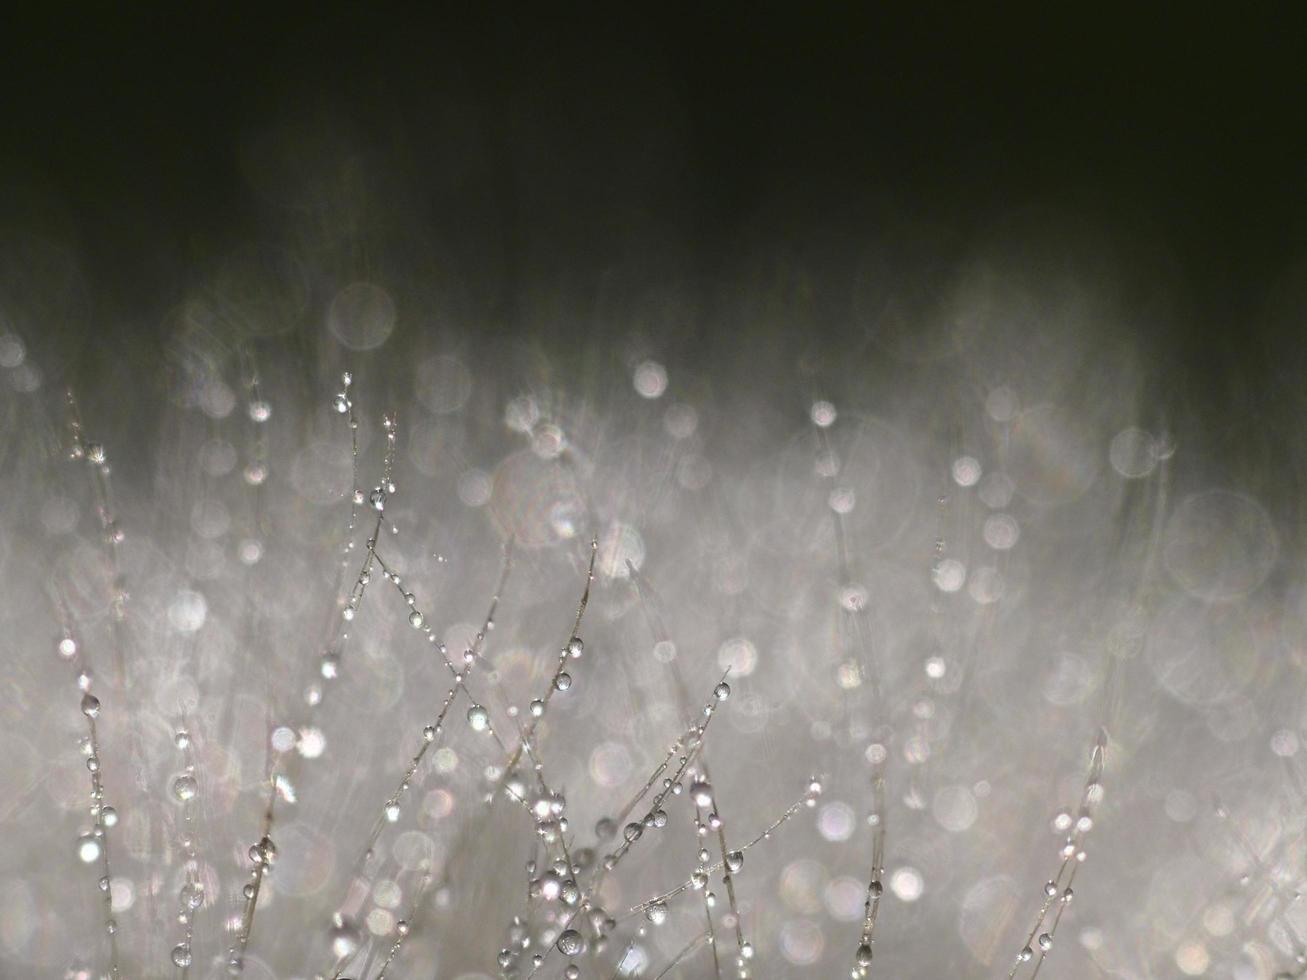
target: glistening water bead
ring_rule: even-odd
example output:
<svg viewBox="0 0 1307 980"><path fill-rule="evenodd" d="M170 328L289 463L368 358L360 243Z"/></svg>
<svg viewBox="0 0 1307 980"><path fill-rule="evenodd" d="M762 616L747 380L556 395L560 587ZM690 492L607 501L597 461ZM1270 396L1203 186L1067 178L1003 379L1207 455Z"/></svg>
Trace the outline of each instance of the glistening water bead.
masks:
<svg viewBox="0 0 1307 980"><path fill-rule="evenodd" d="M79 859L85 863L90 864L99 859L102 851L100 840L92 834L85 834L78 838L77 851Z"/></svg>
<svg viewBox="0 0 1307 980"><path fill-rule="evenodd" d="M175 778L171 788L173 796L180 802L187 802L195 797L198 787L196 779L191 774L184 774Z"/></svg>
<svg viewBox="0 0 1307 980"><path fill-rule="evenodd" d="M573 929L566 929L559 937L556 944L559 951L566 956L577 956L584 950L584 940L580 933Z"/></svg>

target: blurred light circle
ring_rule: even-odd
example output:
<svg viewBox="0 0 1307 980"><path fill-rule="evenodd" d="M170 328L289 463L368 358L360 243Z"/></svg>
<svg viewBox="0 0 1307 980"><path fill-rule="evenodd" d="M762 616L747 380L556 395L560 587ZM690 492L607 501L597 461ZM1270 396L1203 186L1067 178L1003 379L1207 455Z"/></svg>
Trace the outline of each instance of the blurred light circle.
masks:
<svg viewBox="0 0 1307 980"><path fill-rule="evenodd" d="M1081 497L1094 482L1098 471L1098 463L1087 424L1066 408L1042 403L1022 411L1011 426L1008 462L1008 469L1018 493L1034 503L1045 505L1061 504Z"/></svg>
<svg viewBox="0 0 1307 980"><path fill-rule="evenodd" d="M1008 422L1015 418L1020 410L1020 400L1016 394L1011 388L1004 386L993 388L986 397L985 406L986 411L990 418L997 422L1004 423Z"/></svg>
<svg viewBox="0 0 1307 980"><path fill-rule="evenodd" d="M924 892L924 880L921 874L916 868L909 866L903 866L893 871L890 877L890 890L902 901L908 903L917 901Z"/></svg>
<svg viewBox="0 0 1307 980"><path fill-rule="evenodd" d="M673 438L679 440L687 439L695 433L698 425L698 414L692 406L682 403L676 403L669 406L664 416L664 426L668 434Z"/></svg>
<svg viewBox="0 0 1307 980"><path fill-rule="evenodd" d="M809 919L792 919L786 921L781 928L780 942L782 954L793 964L803 966L811 965L820 959L824 948L824 937L820 928Z"/></svg>
<svg viewBox="0 0 1307 980"><path fill-rule="evenodd" d="M44 382L44 374L38 366L29 361L11 370L9 378L11 386L15 391L21 394L30 394L38 390Z"/></svg>
<svg viewBox="0 0 1307 980"><path fill-rule="evenodd" d="M1296 755L1301 745L1297 733L1289 729L1280 729L1273 734L1270 741L1270 746L1273 753L1280 757L1287 758Z"/></svg>
<svg viewBox="0 0 1307 980"><path fill-rule="evenodd" d="M23 362L26 356L26 348L21 339L17 335L7 332L0 332L0 368L11 369L19 367Z"/></svg>
<svg viewBox="0 0 1307 980"><path fill-rule="evenodd" d="M932 576L934 583L939 590L946 593L953 593L961 589L966 579L966 569L964 564L956 559L948 558L937 563L933 571Z"/></svg>
<svg viewBox="0 0 1307 980"><path fill-rule="evenodd" d="M597 785L608 788L620 785L628 779L633 769L633 762L626 746L619 742L609 741L600 744L592 750L590 758L590 775Z"/></svg>
<svg viewBox="0 0 1307 980"><path fill-rule="evenodd" d="M987 545L994 550L1009 550L1015 546L1020 536L1020 526L1014 517L1007 513L996 513L988 516L983 523L982 535Z"/></svg>
<svg viewBox="0 0 1307 980"><path fill-rule="evenodd" d="M1156 616L1150 628L1146 645L1146 660L1161 687L1181 702L1194 706L1212 705L1234 697L1246 687L1255 675L1265 655L1265 638L1250 619L1248 611L1239 605L1213 605L1186 597L1177 597Z"/></svg>
<svg viewBox="0 0 1307 980"><path fill-rule="evenodd" d="M846 486L834 487L828 496L829 507L837 514L846 515L850 514L856 505L856 492L852 487Z"/></svg>
<svg viewBox="0 0 1307 980"><path fill-rule="evenodd" d="M666 391L668 380L667 372L663 365L655 361L647 360L638 365L635 370L633 380L634 388L641 397L648 399L657 399Z"/></svg>
<svg viewBox="0 0 1307 980"><path fill-rule="evenodd" d="M365 921L370 933L376 936L387 936L394 930L396 922L394 914L386 908L374 907L369 912Z"/></svg>
<svg viewBox="0 0 1307 980"><path fill-rule="evenodd" d="M810 858L800 858L789 863L782 870L779 878L778 889L779 896L787 908L802 915L814 915L820 913L822 906L822 889L827 880L828 875L822 864Z"/></svg>
<svg viewBox="0 0 1307 980"><path fill-rule="evenodd" d="M823 899L827 910L834 919L843 922L853 922L862 919L867 888L866 883L850 877L840 877L830 880L823 893Z"/></svg>
<svg viewBox="0 0 1307 980"><path fill-rule="evenodd" d="M373 901L379 906L386 909L393 909L398 908L402 900L402 890L396 881L384 877L373 886Z"/></svg>
<svg viewBox="0 0 1307 980"><path fill-rule="evenodd" d="M212 379L201 388L199 399L199 404L202 412L210 418L217 420L225 419L233 412L236 402L235 394L229 386L219 379Z"/></svg>
<svg viewBox="0 0 1307 980"><path fill-rule="evenodd" d="M995 566L982 566L971 575L968 587L968 592L972 599L979 604L984 605L1000 601L1006 589L1006 581L1003 575Z"/></svg>
<svg viewBox="0 0 1307 980"><path fill-rule="evenodd" d="M978 483L982 475L982 468L980 463L974 456L960 456L952 463L951 472L953 480L961 487L972 487Z"/></svg>
<svg viewBox="0 0 1307 980"><path fill-rule="evenodd" d="M131 880L116 874L111 880L110 891L110 907L115 913L129 910L135 904L136 894L135 887Z"/></svg>
<svg viewBox="0 0 1307 980"><path fill-rule="evenodd" d="M1203 944L1195 941L1184 942L1177 947L1174 958L1176 965L1186 976L1200 976L1206 972L1210 963L1210 955Z"/></svg>
<svg viewBox="0 0 1307 980"><path fill-rule="evenodd" d="M343 346L355 351L372 350L384 344L394 330L396 319L396 307L389 293L378 285L367 282L355 282L341 290L332 300L328 309L327 324L331 333Z"/></svg>
<svg viewBox="0 0 1307 980"><path fill-rule="evenodd" d="M728 640L719 647L717 658L719 668L723 671L729 670L732 677L747 677L753 673L757 665L757 650L749 640L741 637L737 637Z"/></svg>
<svg viewBox="0 0 1307 980"><path fill-rule="evenodd" d="M1123 477L1132 479L1146 477L1155 469L1158 461L1157 445L1151 434L1139 428L1129 427L1116 434L1111 441L1109 448L1109 461L1114 470Z"/></svg>
<svg viewBox="0 0 1307 980"><path fill-rule="evenodd" d="M974 795L968 787L960 785L942 787L936 792L932 806L932 814L939 825L949 832L958 833L968 830L975 822L978 816L978 806Z"/></svg>
<svg viewBox="0 0 1307 980"><path fill-rule="evenodd" d="M431 412L438 415L456 412L463 408L471 393L472 379L470 372L460 359L451 355L438 355L422 361L417 367L415 374L415 394L418 401Z"/></svg>
<svg viewBox="0 0 1307 980"><path fill-rule="evenodd" d="M419 831L407 831L399 836L395 841L392 852L394 858L404 869L414 869L431 866L437 856L437 848L431 837Z"/></svg>
<svg viewBox="0 0 1307 980"><path fill-rule="evenodd" d="M309 727L301 729L297 747L300 754L305 758L311 759L318 758L324 750L326 745L326 738L319 729Z"/></svg>
<svg viewBox="0 0 1307 980"><path fill-rule="evenodd" d="M533 452L542 459L549 460L557 459L568 447L568 443L566 435L560 427L552 423L546 423L536 427L531 434L531 447Z"/></svg>
<svg viewBox="0 0 1307 980"><path fill-rule="evenodd" d="M835 421L837 417L837 410L831 402L823 400L818 400L813 403L810 409L810 418L813 424L821 428L829 428Z"/></svg>
<svg viewBox="0 0 1307 980"><path fill-rule="evenodd" d="M1261 505L1247 496L1226 490L1212 490L1190 495L1174 511L1163 532L1162 556L1165 566L1177 583L1194 597L1210 600L1228 600L1251 593L1263 583L1276 563L1279 551L1278 537L1270 519Z"/></svg>
<svg viewBox="0 0 1307 980"><path fill-rule="evenodd" d="M230 442L219 437L215 437L205 442L201 447L199 453L200 465L208 475L216 477L228 474L235 468L238 458L236 449Z"/></svg>
<svg viewBox="0 0 1307 980"><path fill-rule="evenodd" d="M1083 658L1073 653L1063 652L1054 655L1042 669L1041 688L1045 701L1058 706L1066 706L1083 701L1095 687L1095 676Z"/></svg>
<svg viewBox="0 0 1307 980"><path fill-rule="evenodd" d="M198 537L206 539L216 539L225 535L231 526L231 515L221 500L211 498L200 501L193 505L191 512L191 529Z"/></svg>
<svg viewBox="0 0 1307 980"><path fill-rule="evenodd" d="M992 472L983 477L979 487L978 494L985 505L993 510L1001 510L1009 506L1015 492L1015 486L1012 480L1005 472Z"/></svg>
<svg viewBox="0 0 1307 980"><path fill-rule="evenodd" d="M522 450L506 458L495 471L489 504L493 515L501 529L512 536L520 547L539 548L569 540L585 528L585 501L572 468L559 460L544 460L529 450ZM623 549L619 536L610 542L610 554L614 556Z"/></svg>
<svg viewBox="0 0 1307 980"><path fill-rule="evenodd" d="M524 434L529 433L535 426L541 417L536 400L528 395L522 395L514 398L508 402L505 411L505 423L510 430Z"/></svg>
<svg viewBox="0 0 1307 980"><path fill-rule="evenodd" d="M460 501L469 507L480 507L485 505L491 498L493 490L493 482L490 475L479 469L471 469L460 474L458 479L457 490Z"/></svg>
<svg viewBox="0 0 1307 980"><path fill-rule="evenodd" d="M203 595L191 590L181 590L174 597L168 608L169 621L175 630L184 633L194 633L203 626L207 615L207 603Z"/></svg>
<svg viewBox="0 0 1307 980"><path fill-rule="evenodd" d="M452 813L455 805L455 798L447 789L437 788L427 793L423 801L423 811L434 820L444 819Z"/></svg>
<svg viewBox="0 0 1307 980"><path fill-rule="evenodd" d="M833 801L822 806L817 819L818 830L822 837L828 841L845 841L851 837L856 825L856 817L851 805L838 801Z"/></svg>

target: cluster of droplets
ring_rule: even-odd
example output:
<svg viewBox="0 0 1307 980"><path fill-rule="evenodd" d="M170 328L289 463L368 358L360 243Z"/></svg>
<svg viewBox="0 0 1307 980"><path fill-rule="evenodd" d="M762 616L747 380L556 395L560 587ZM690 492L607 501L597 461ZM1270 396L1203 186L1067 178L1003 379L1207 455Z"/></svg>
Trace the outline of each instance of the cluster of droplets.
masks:
<svg viewBox="0 0 1307 980"><path fill-rule="evenodd" d="M588 885L578 893L575 907L563 922L553 947L569 958L577 956L587 948L602 949L618 923L616 919L594 904L591 897L598 893L607 874L614 871L626 853L651 830L660 830L669 824L665 803L669 796L683 794L688 771L696 758L717 703L729 697L730 689L724 679L715 687L712 700L703 707L702 721L696 721L674 744L666 757L616 819L603 818L596 824L595 833L600 842L618 837L617 828L621 826L620 841L615 849L598 862ZM519 953L507 946L501 953L501 967L506 963L505 976L509 975ZM640 819L626 821L628 817L657 784L661 786L651 798ZM531 975L539 969L549 954L547 949L533 953ZM584 914L593 935L593 942L588 941L577 927L578 921ZM576 963L569 963L564 972L569 977ZM664 776L674 761L677 766L671 775ZM587 848L584 864L590 864L590 853ZM577 864L568 860L567 864L576 870Z"/></svg>
<svg viewBox="0 0 1307 980"><path fill-rule="evenodd" d="M511 566L511 547L506 553L502 571L482 626L463 653L461 669L448 658L447 649L418 607L416 596L405 587L402 577L388 566L377 552L375 542L369 542L369 560L380 568L385 581L392 585L409 609L408 622L412 628L422 633L452 674L453 682L443 701L437 717L423 727L420 742L395 789L385 801L380 814L354 862L353 877L359 876L375 854L375 847L386 825L397 823L402 817L404 803L411 790L423 761L444 730L449 712L460 693L472 698L466 682L494 625L494 618ZM467 710L468 725L473 730L495 735L488 711L474 700ZM409 931L408 920L404 920L387 954L382 972L398 954ZM424 874L414 905L415 910L430 884L430 874ZM333 934L340 927L333 924Z"/></svg>
<svg viewBox="0 0 1307 980"><path fill-rule="evenodd" d="M735 934L737 975L743 980L750 976L750 962L755 954L752 944L744 939L742 923L735 892L735 877L744 867L744 854L742 850L731 850L727 843L724 824L705 763L701 775L689 782L688 794L695 811L695 828L698 844L696 868L691 877L693 889L702 891L707 924L706 939L714 956L715 972L719 972L713 911L717 901L716 895L709 890L711 853L708 846L710 836L715 837L719 850L722 881L727 893L729 911ZM729 696L729 686L723 680L713 694L721 701Z"/></svg>
<svg viewBox="0 0 1307 980"><path fill-rule="evenodd" d="M881 899L883 895L884 855L885 849L884 778L878 771L873 780L873 808L867 820L873 829L872 861L865 898L862 930L854 954L851 976L856 980L869 976L873 959L873 949L875 941L875 928Z"/></svg>
<svg viewBox="0 0 1307 980"><path fill-rule="evenodd" d="M232 976L238 976L244 971L244 957L251 938L255 911L264 879L271 872L277 856L277 850L269 834L272 821L272 808L271 803L265 814L263 835L247 852L250 865L246 883L242 888L243 908L233 943L229 948L227 956L227 973ZM269 800L275 800L275 786Z"/></svg>
<svg viewBox="0 0 1307 980"><path fill-rule="evenodd" d="M1087 858L1083 840L1094 827L1093 812L1103 798L1102 774L1107 733L1100 730L1092 749L1089 771L1078 810L1074 813L1064 810L1054 816L1052 826L1054 831L1065 835L1059 852L1061 859L1056 874L1044 884L1042 902L1025 944L1018 952L1007 979L1011 980L1028 967L1031 980L1037 975L1048 952L1052 949L1061 918L1074 897L1073 884L1078 868Z"/></svg>
<svg viewBox="0 0 1307 980"><path fill-rule="evenodd" d="M86 722L87 732L80 744L90 782L90 830L80 834L75 845L78 858L85 864L98 864L100 873L97 884L102 897L104 916L103 924L109 946L109 974L112 980L119 980L117 925L113 914L112 877L108 831L117 825L119 817L115 808L106 802L103 780L97 723L102 711L100 699L92 692L93 676L82 655L80 645L67 629L56 645L60 657L77 665L77 683L81 693L80 710Z"/></svg>
<svg viewBox="0 0 1307 980"><path fill-rule="evenodd" d="M247 347L241 347L240 352L243 367L248 379L249 399L245 409L251 424L251 446L250 457L243 471L244 480L251 487L258 487L264 484L269 474L269 438L266 424L272 416L272 407L262 394L260 377L254 367L251 354Z"/></svg>
<svg viewBox="0 0 1307 980"><path fill-rule="evenodd" d="M181 829L178 842L182 856L185 877L179 891L178 923L183 927L183 937L171 950L171 960L183 980L187 977L193 960L194 919L204 901L204 887L200 877L194 832L194 818L197 805L198 788L191 736L187 728L178 728L173 740L182 757L183 770L171 783L172 796L181 804L182 812Z"/></svg>
<svg viewBox="0 0 1307 980"><path fill-rule="evenodd" d="M691 877L674 888L646 900L630 908L622 917L642 916L655 925L660 924L667 918L669 902L685 893L705 891L712 874L725 869L727 859L704 865L705 858L700 855L700 863ZM753 848L772 838L775 833L802 810L814 808L823 791L823 785L820 777L812 776L809 781L803 795L759 833L733 851L727 852L728 858L738 871L742 866L745 854ZM752 947L743 958L752 959ZM693 948L693 944L682 953L687 955ZM706 932L701 940L709 938Z"/></svg>
<svg viewBox="0 0 1307 980"><path fill-rule="evenodd" d="M85 462L91 470L96 513L100 524L101 538L106 549L112 572L110 611L115 623L120 624L125 620L128 596L121 564L120 547L125 540L125 533L116 519L109 480L111 469L105 448L102 443L85 439L76 402L70 391L67 396L71 442L68 454L70 459L76 462Z"/></svg>

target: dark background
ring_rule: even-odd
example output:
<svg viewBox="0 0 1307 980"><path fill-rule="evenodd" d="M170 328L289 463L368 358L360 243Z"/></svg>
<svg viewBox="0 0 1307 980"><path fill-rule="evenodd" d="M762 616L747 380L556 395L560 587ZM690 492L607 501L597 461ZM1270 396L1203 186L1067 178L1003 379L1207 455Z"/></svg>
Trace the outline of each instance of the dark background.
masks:
<svg viewBox="0 0 1307 980"><path fill-rule="evenodd" d="M10 14L0 67L5 137L0 152L3 216L74 239L106 322L140 317L144 305L170 303L192 269L276 220L241 175L241 141L272 121L330 119L403 170L416 216L440 224L448 246L475 264L490 254L511 298L532 229L555 224L566 261L583 264L603 257L615 211L633 205L674 216L698 274L707 276L762 208L783 201L788 228L859 229L888 201L897 212L944 219L962 234L1031 199L1089 214L1122 235L1138 228L1171 248L1193 310L1180 343L1196 361L1220 369L1232 355L1260 360L1245 317L1303 242L1302 33L1291 6L1253 11L1190 5L1164 13L1096 7L1079 12L906 5L753 5L736 9L651 6L643 10L434 12L401 7L192 4L26 6ZM518 314L510 297L499 314L510 324Z"/></svg>

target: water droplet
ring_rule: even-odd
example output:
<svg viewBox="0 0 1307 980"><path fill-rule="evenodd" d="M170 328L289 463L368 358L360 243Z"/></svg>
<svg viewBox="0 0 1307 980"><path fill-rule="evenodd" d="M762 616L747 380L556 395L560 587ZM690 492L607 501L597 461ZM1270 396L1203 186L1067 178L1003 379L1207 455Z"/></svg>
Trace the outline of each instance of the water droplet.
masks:
<svg viewBox="0 0 1307 980"><path fill-rule="evenodd" d="M175 778L171 787L174 797L181 802L187 802L196 796L198 789L197 780L191 774L183 774Z"/></svg>
<svg viewBox="0 0 1307 980"><path fill-rule="evenodd" d="M583 641L578 637L573 636L568 642L566 647L566 651L569 656L574 659L578 659L582 656L584 649Z"/></svg>
<svg viewBox="0 0 1307 980"><path fill-rule="evenodd" d="M557 690L561 692L567 691L570 687L572 683L572 677L566 672L560 672L555 679L554 685Z"/></svg>
<svg viewBox="0 0 1307 980"><path fill-rule="evenodd" d="M100 713L100 701L93 695L86 693L81 700L81 710L84 715L89 718L94 719L98 717Z"/></svg>
<svg viewBox="0 0 1307 980"><path fill-rule="evenodd" d="M347 413L349 409L349 401L344 393L339 393L334 398L332 404L335 411L341 414Z"/></svg>
<svg viewBox="0 0 1307 980"><path fill-rule="evenodd" d="M474 704L468 710L467 715L468 723L474 731L485 731L489 729L490 725L490 719L487 710L482 706L478 704Z"/></svg>
<svg viewBox="0 0 1307 980"><path fill-rule="evenodd" d="M200 908L204 901L204 887L199 881L183 883L179 893L179 898L182 905L192 910Z"/></svg>
<svg viewBox="0 0 1307 980"><path fill-rule="evenodd" d="M350 919L343 917L338 917L329 933L329 940L332 953L340 960L345 960L353 956L359 948L361 941L360 932Z"/></svg>
<svg viewBox="0 0 1307 980"><path fill-rule="evenodd" d="M101 854L101 845L99 839L90 833L78 837L77 852L80 860L88 864L98 860Z"/></svg>
<svg viewBox="0 0 1307 980"><path fill-rule="evenodd" d="M703 807L711 806L713 801L713 793L711 785L705 781L697 780L691 783L689 788L690 796L696 806Z"/></svg>
<svg viewBox="0 0 1307 980"><path fill-rule="evenodd" d="M645 914L648 921L655 925L661 925L666 919L668 911L666 904L659 902L651 905L647 908Z"/></svg>
<svg viewBox="0 0 1307 980"><path fill-rule="evenodd" d="M741 850L730 851L726 856L725 863L726 870L733 874L739 871L742 867L744 860L744 856Z"/></svg>
<svg viewBox="0 0 1307 980"><path fill-rule="evenodd" d="M190 948L187 944L183 943L174 947L171 954L172 963L179 968L185 968L191 965L192 957Z"/></svg>
<svg viewBox="0 0 1307 980"><path fill-rule="evenodd" d="M567 929L559 937L556 944L559 951L566 956L577 956L584 950L584 940L580 933L573 929Z"/></svg>
<svg viewBox="0 0 1307 980"><path fill-rule="evenodd" d="M408 621L411 626L416 629L421 629L424 624L424 615L419 611L415 610L409 614Z"/></svg>
<svg viewBox="0 0 1307 980"><path fill-rule="evenodd" d="M858 946L855 955L855 961L858 967L865 969L871 965L873 959L873 955L871 947L868 943L863 943Z"/></svg>

